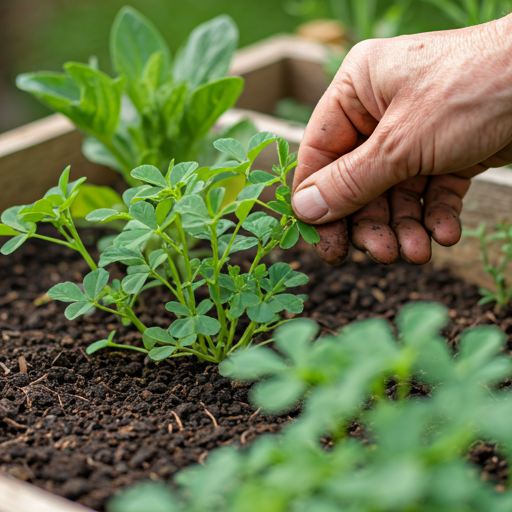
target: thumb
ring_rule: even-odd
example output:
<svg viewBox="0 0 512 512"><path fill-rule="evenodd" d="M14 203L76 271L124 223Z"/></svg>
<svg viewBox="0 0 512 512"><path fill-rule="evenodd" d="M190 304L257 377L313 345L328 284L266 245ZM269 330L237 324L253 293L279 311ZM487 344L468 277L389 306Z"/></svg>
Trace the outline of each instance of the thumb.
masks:
<svg viewBox="0 0 512 512"><path fill-rule="evenodd" d="M311 224L322 224L346 217L358 210L379 196L393 186L408 178L407 167L401 162L396 162L397 146L389 143L389 139L377 128L370 138L359 147L311 175L297 187L292 200L292 206L297 216L302 220Z"/></svg>

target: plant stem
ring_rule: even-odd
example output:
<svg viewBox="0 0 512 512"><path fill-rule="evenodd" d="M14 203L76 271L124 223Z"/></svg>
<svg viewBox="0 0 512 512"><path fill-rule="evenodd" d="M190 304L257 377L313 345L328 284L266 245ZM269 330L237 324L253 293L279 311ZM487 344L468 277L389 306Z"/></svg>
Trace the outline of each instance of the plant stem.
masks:
<svg viewBox="0 0 512 512"><path fill-rule="evenodd" d="M217 232L216 233L217 225L216 221L211 227L211 239L213 254L214 278L214 287L217 297L220 297L220 287L218 281L218 277L220 272L219 267L219 256ZM217 340L218 344L222 344L227 333L227 321L224 309L221 304L214 300L218 314L218 319L221 325Z"/></svg>
<svg viewBox="0 0 512 512"><path fill-rule="evenodd" d="M75 250L79 250L71 243L68 243L68 242L50 237L48 237L35 233L31 236L47 241L68 247Z"/></svg>
<svg viewBox="0 0 512 512"><path fill-rule="evenodd" d="M182 242L182 247L183 257L186 269L188 282L187 287L188 291L190 308L193 313L196 313L196 309L194 291L192 286L193 276L189 258L187 242L186 235L183 229L181 221L181 216L178 214L175 222Z"/></svg>
<svg viewBox="0 0 512 512"><path fill-rule="evenodd" d="M242 337L239 341L229 352L230 353L243 346L244 347L248 345L248 344L251 340L255 330L258 324L254 321L252 321L247 328Z"/></svg>
<svg viewBox="0 0 512 512"><path fill-rule="evenodd" d="M143 353L147 355L148 353L149 352L145 349L138 347L128 345L111 343L107 346L110 347L112 347L126 349L137 351Z"/></svg>
<svg viewBox="0 0 512 512"><path fill-rule="evenodd" d="M125 314L128 319L130 319L137 329L142 333L144 333L147 329L145 325L140 322L140 321L135 314L130 308L125 309Z"/></svg>
<svg viewBox="0 0 512 512"><path fill-rule="evenodd" d="M93 271L98 269L97 265L89 254L82 241L75 227L69 211L67 211L67 226L73 238L78 250Z"/></svg>

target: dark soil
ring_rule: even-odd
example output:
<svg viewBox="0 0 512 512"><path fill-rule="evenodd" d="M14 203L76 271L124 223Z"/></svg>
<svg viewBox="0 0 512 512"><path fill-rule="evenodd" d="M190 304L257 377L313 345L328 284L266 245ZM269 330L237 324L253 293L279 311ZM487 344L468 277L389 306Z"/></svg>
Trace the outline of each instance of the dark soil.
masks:
<svg viewBox="0 0 512 512"><path fill-rule="evenodd" d="M64 305L48 300L44 293L53 285L64 280L79 282L89 270L74 252L34 240L9 257L0 257L0 331L2 338L0 356L0 470L100 511L104 510L107 498L123 487L145 479L169 481L176 471L192 463L204 460L209 451L226 444L245 444L260 434L276 432L298 412L279 418L260 415L248 402L249 386L220 376L215 366L182 359L155 365L136 353L102 351L92 356L85 355L85 348L92 342L107 337L111 330L118 329L117 342L122 343L140 343L140 335L131 328L121 327L114 316L103 312L69 323L63 315ZM274 260L284 259L296 269L310 275L310 284L302 292L309 293L305 314L318 322L326 332L332 332L354 320L377 316L392 320L405 303L417 299L441 301L450 308L450 323L445 332L449 344L455 347L460 331L478 324L497 324L507 333L512 349L512 318L492 312L491 306L478 307L479 294L476 288L456 279L448 271L400 264L385 269L356 252L348 263L338 268L324 267L308 247L275 254ZM501 486L507 475L507 467L490 446L481 443L471 451L471 458L483 468L483 477ZM163 305L170 299L161 288L155 288L148 295L141 318L146 324L167 327L171 320ZM246 265L243 254L236 263Z"/></svg>

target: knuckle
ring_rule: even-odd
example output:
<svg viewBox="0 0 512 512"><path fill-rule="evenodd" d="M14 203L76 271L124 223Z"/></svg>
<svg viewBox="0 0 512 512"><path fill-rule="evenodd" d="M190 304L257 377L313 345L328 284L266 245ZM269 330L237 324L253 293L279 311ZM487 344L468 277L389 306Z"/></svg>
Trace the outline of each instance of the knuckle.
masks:
<svg viewBox="0 0 512 512"><path fill-rule="evenodd" d="M356 167L349 154L333 163L332 172L332 181L337 197L343 202L349 205L358 206L358 207L363 206L360 199L363 196L361 188L358 184Z"/></svg>

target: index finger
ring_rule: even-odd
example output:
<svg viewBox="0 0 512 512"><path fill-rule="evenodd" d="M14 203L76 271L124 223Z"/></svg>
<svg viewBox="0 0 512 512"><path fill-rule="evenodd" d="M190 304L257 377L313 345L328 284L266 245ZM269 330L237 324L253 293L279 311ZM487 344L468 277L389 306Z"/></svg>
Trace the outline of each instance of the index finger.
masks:
<svg viewBox="0 0 512 512"><path fill-rule="evenodd" d="M295 173L293 185L294 191L303 181L316 172L330 164L357 147L358 133L343 110L338 91L331 85L321 99L314 111L305 131L298 153L298 163Z"/></svg>

